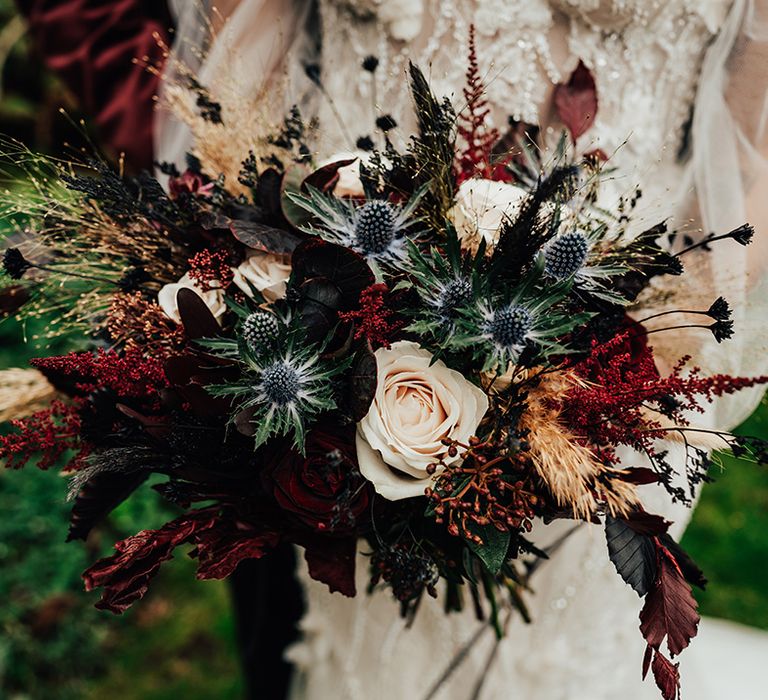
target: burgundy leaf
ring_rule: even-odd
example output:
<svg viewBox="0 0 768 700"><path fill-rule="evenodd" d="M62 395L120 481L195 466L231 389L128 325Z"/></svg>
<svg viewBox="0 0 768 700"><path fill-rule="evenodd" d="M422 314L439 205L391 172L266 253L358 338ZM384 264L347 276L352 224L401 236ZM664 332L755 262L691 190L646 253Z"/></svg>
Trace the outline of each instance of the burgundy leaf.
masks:
<svg viewBox="0 0 768 700"><path fill-rule="evenodd" d="M667 531L670 523L660 516L646 512L642 510L637 510L630 513L621 519L633 530L642 535L653 536L665 534Z"/></svg>
<svg viewBox="0 0 768 700"><path fill-rule="evenodd" d="M241 523L228 521L216 527L203 532L194 538L197 545L190 556L198 559L199 564L196 576L200 579L222 579L228 577L235 569L240 562L246 559L259 559L273 549L280 540L279 534L273 531L259 531Z"/></svg>
<svg viewBox="0 0 768 700"><path fill-rule="evenodd" d="M691 639L696 635L700 618L697 611L697 604L693 596L689 585L670 552L655 539L657 550L657 578L654 586L646 598L644 606L640 614L640 629L648 644L658 650L665 637L670 652L674 657L689 645Z"/></svg>
<svg viewBox="0 0 768 700"><path fill-rule="evenodd" d="M651 661L655 650L650 645L646 645L646 649L644 655L642 669L642 677L644 681L646 677L651 664Z"/></svg>
<svg viewBox="0 0 768 700"><path fill-rule="evenodd" d="M637 485L657 484L659 480L659 475L652 469L645 467L632 467L634 468L629 468L618 474L618 478L625 482Z"/></svg>
<svg viewBox="0 0 768 700"><path fill-rule="evenodd" d="M597 112L598 106L596 87L593 75L581 60L577 67L571 75L567 83L556 85L554 96L554 103L561 121L569 131L574 142L590 128Z"/></svg>
<svg viewBox="0 0 768 700"><path fill-rule="evenodd" d="M683 548L666 533L659 536L660 542L672 555L686 579L691 585L695 585L704 591L708 582L703 572Z"/></svg>
<svg viewBox="0 0 768 700"><path fill-rule="evenodd" d="M339 179L338 170L355 162L358 158L350 158L330 163L316 170L312 173L302 182L301 187L302 192L307 192L309 187L325 192L332 191Z"/></svg>
<svg viewBox="0 0 768 700"><path fill-rule="evenodd" d="M178 291L176 299L179 313L186 335L191 339L209 338L219 335L220 326L204 301L197 293L190 289L181 287Z"/></svg>
<svg viewBox="0 0 768 700"><path fill-rule="evenodd" d="M120 614L145 595L150 581L157 573L162 563L172 558L174 549L185 542L189 542L194 535L212 527L217 521L216 509L210 508L187 513L157 530L146 530L115 544L116 554L98 561L83 573L86 590L90 591L98 587L105 588L102 597L95 607Z"/></svg>
<svg viewBox="0 0 768 700"><path fill-rule="evenodd" d="M655 681L662 694L664 700L679 700L680 684L679 664L674 664L658 651L655 651L652 666Z"/></svg>
<svg viewBox="0 0 768 700"><path fill-rule="evenodd" d="M245 246L265 252L280 255L289 255L303 239L296 233L254 222L247 221L231 220L229 224L229 228L235 238Z"/></svg>
<svg viewBox="0 0 768 700"><path fill-rule="evenodd" d="M315 580L326 584L331 592L339 592L348 597L356 596L355 574L356 538L340 539L323 538L308 544L305 549L305 558L307 562L309 575Z"/></svg>

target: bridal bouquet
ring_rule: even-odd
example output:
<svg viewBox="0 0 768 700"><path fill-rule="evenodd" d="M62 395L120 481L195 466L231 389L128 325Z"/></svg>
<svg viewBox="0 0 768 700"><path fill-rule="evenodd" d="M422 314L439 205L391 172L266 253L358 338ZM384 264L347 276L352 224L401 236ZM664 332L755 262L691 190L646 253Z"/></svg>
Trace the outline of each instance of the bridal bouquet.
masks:
<svg viewBox="0 0 768 700"><path fill-rule="evenodd" d="M689 242L660 225L631 233L637 191L609 210L599 204L600 182L610 163L600 151L575 158L565 136L552 159L543 163L533 149L506 143L488 127L476 62L471 61L462 113L437 100L417 67L409 75L419 129L405 148L396 148L386 134L395 124L382 124L382 147L362 139L363 155L313 167L309 142L315 127L293 109L280 128L253 141L235 176L210 171L191 155L185 172L164 165L168 188L147 174L130 180L97 159L87 167L15 154L32 171L31 188L7 197L5 215L18 220L20 231L4 253L3 268L27 300L17 313L53 318L50 335L76 332L89 339L83 350L31 362L57 392L44 409L14 421L15 430L0 439L0 455L11 469L33 461L45 469L65 459L73 507L68 539L81 539L147 479L181 514L158 530L146 530L115 545L116 552L83 573L87 589L104 589L98 606L119 614L144 595L161 564L186 544L202 579L227 577L243 559L266 556L281 541L303 547L310 575L346 596L355 596L356 550L369 554L370 589L388 586L406 616L414 615L424 594L443 597L447 611L460 609L467 596L501 633L498 610L512 604L526 617L524 595L534 560L547 557L530 533L535 520L571 519L604 527L609 555L622 578L644 599L640 629L648 644L643 672L651 669L666 699L678 696L678 669L667 657L679 655L696 633L698 618L690 585L704 586L705 577L667 532L670 522L643 509L637 486L659 483L675 501L690 503L697 486L707 479L712 442L766 460L766 446L757 441L696 428L695 415L711 399L768 381L768 377L705 376L684 357L665 374L655 364L651 335L686 324L723 342L732 334L731 309L722 297L706 308L656 314L653 326L627 313L653 278L682 274L685 256L727 238L748 244L750 226ZM597 109L590 75L582 65L555 98L574 141ZM191 77L186 88L215 148L235 132L221 106ZM685 464L676 465L665 444L684 445Z"/></svg>

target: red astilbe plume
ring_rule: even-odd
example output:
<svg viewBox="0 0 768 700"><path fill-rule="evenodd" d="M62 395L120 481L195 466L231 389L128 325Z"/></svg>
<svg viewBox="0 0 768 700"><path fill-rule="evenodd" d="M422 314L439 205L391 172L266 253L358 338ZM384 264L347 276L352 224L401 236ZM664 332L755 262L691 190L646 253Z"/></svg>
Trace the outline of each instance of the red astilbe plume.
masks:
<svg viewBox="0 0 768 700"><path fill-rule="evenodd" d="M115 392L119 398L145 399L155 403L161 390L169 386L163 367L163 358L145 356L140 348L130 348L123 353L112 350L100 349L96 352L73 352L63 356L32 359L31 364L42 372L57 386L61 377L69 378L77 391L88 394L105 387Z"/></svg>
<svg viewBox="0 0 768 700"><path fill-rule="evenodd" d="M57 464L64 455L71 451L76 452L68 466L73 469L78 468L90 451L88 446L80 440L81 417L79 413L80 401L70 403L54 400L49 407L22 419L9 421L16 431L5 436L0 436L0 457L8 468L19 469L39 455L37 466L41 469L47 469Z"/></svg>
<svg viewBox="0 0 768 700"><path fill-rule="evenodd" d="M684 411L704 412L703 403L710 402L715 398L747 388L768 383L768 377L745 378L719 374L706 377L701 375L699 368L693 367L684 374L689 357L681 358L667 377L660 376L655 365L652 348L646 345L631 344L638 331L634 328L617 335L605 343L593 342L590 354L572 367L587 382L571 389L563 399L562 418L573 431L595 445L602 447L602 455L611 459L611 445L627 445L653 454L653 442L667 432L659 421L648 416L649 406L679 426L688 426Z"/></svg>
<svg viewBox="0 0 768 700"><path fill-rule="evenodd" d="M384 283L369 285L360 294L358 310L339 312L339 319L344 322L351 322L355 324L354 338L358 340L363 338L368 340L374 349L381 347L389 348L394 335L402 326L403 322L393 318L395 313L387 304L388 288Z"/></svg>
<svg viewBox="0 0 768 700"><path fill-rule="evenodd" d="M230 264L230 257L228 252L222 249L213 251L206 249L195 254L188 262L190 267L189 272L190 277L199 284L204 291L208 291L214 287L228 287L234 277L234 273Z"/></svg>
<svg viewBox="0 0 768 700"><path fill-rule="evenodd" d="M469 35L469 45L468 68L466 74L466 85L462 91L467 104L457 117L458 132L464 143L463 148L459 153L456 168L456 178L459 185L472 177L508 181L512 179L511 175L505 167L503 162L493 162L493 150L499 139L499 132L487 124L490 110L485 94L486 90L478 65L475 28L471 25Z"/></svg>

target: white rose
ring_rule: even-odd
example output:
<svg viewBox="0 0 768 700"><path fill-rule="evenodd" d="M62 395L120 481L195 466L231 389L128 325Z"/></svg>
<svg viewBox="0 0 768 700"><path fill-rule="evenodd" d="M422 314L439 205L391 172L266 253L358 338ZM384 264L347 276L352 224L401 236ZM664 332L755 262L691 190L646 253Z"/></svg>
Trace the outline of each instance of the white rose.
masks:
<svg viewBox="0 0 768 700"><path fill-rule="evenodd" d="M253 292L248 283L261 293L268 302L273 302L285 296L287 283L291 273L291 266L288 256L279 255L255 250L249 250L245 259L237 268L233 268L234 275L233 280L234 284L248 296L253 298Z"/></svg>
<svg viewBox="0 0 768 700"><path fill-rule="evenodd" d="M441 361L434 363L431 355L414 342L402 341L376 351L378 378L376 393L369 412L358 424L356 443L360 471L374 486L377 492L390 501L422 495L431 482L427 467L443 458L447 464L459 460L460 456L448 457L448 448L441 442L445 437L465 442L474 434L488 407L488 398L482 390L468 381L458 372L449 368Z"/></svg>
<svg viewBox="0 0 768 700"><path fill-rule="evenodd" d="M379 12L379 18L388 28L390 36L395 40L405 42L414 40L420 33L422 26L424 6L423 0L383 0L380 5Z"/></svg>
<svg viewBox="0 0 768 700"><path fill-rule="evenodd" d="M490 248L497 242L500 228L505 219L514 219L519 212L522 202L528 194L526 190L512 184L482 179L468 179L460 185L456 198L456 203L449 213L449 217L454 223L460 240L470 249L476 249L482 237Z"/></svg>
<svg viewBox="0 0 768 700"><path fill-rule="evenodd" d="M181 323L178 307L177 298L178 291L183 288L191 289L201 298L219 323L226 309L223 290L219 287L217 282L212 282L213 287L207 291L203 291L200 285L191 278L188 272L177 281L179 282L164 285L158 293L158 303L166 316L177 323Z"/></svg>

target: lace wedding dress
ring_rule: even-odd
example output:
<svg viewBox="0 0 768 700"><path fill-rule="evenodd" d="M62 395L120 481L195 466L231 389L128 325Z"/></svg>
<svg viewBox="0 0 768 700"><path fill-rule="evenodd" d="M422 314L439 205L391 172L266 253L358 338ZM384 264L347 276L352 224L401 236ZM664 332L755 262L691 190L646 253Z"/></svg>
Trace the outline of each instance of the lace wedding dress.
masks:
<svg viewBox="0 0 768 700"><path fill-rule="evenodd" d="M470 25L474 26L494 124L503 130L510 118L541 125L545 144L560 132L552 113L552 91L582 60L595 76L600 104L594 125L576 144L581 152L599 148L611 155L617 173L607 185L608 198L642 187L646 222L669 218L689 229L725 231L753 217L759 239L749 253L728 240L713 258L699 258L689 286L657 291L673 308L695 308L723 293L741 312L735 320L741 338L728 348L696 333L687 338L655 336L659 353L673 362L684 348L704 370L746 374L761 373L765 364L765 249L768 215L748 193L749 177L767 184L762 168L764 101L768 79L759 10L768 3L724 0L323 0L316 4L270 0L220 2L218 11L230 21L220 30L199 69L216 95L215 75L229 70L243 90L253 90L275 75L289 82L288 97L320 116L323 139L318 145L320 158L354 149L358 137L375 135L374 119L389 114L407 134L413 123L405 77L409 60L423 68L437 94L451 97L460 109ZM659 698L654 682L639 679L643 644L638 628L639 598L620 580L608 559L601 527L561 522L537 528L532 537L540 545L556 544L566 533L569 539L532 577L534 592L527 597L533 625L509 613L502 642L471 611L445 616L440 601L424 599L411 629L406 629L388 592L365 595L367 560L362 552L358 558L358 597L351 600L329 591L303 574L308 611L302 623L303 640L289 651L297 669L292 696L295 700L407 698L581 700ZM756 677L758 650L768 651L765 636L746 637L713 621L703 621L701 636L682 657L683 689L687 698L764 698ZM750 413L756 401L742 397L717 402L697 422L704 426L733 426ZM676 522L674 536L681 535L691 511L672 504L661 489L646 487L645 507ZM189 141L184 130L167 121L160 127L159 156L178 161ZM177 51L196 59L189 8L179 2L181 29ZM322 96L304 76L303 67L319 38ZM729 677L728 694L716 690L714 670ZM380 61L375 72L362 70L363 58L373 55ZM728 671L716 660L715 651L730 658ZM627 452L624 463L639 465L641 456Z"/></svg>

